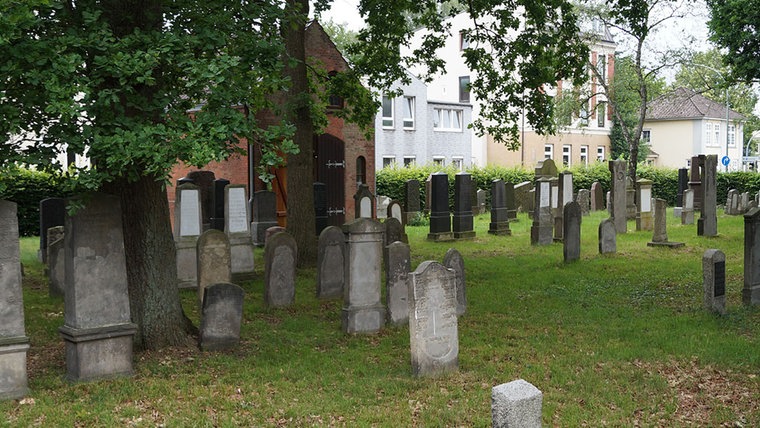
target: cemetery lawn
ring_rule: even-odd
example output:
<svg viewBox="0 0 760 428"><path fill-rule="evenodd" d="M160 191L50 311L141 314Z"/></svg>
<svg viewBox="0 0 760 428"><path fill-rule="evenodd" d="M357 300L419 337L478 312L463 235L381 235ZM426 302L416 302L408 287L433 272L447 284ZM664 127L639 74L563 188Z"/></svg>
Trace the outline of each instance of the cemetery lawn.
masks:
<svg viewBox="0 0 760 428"><path fill-rule="evenodd" d="M618 236L616 255L599 256L597 249L597 226L607 213L596 213L583 218L581 260L567 265L562 260L562 244L534 248L530 244L530 222L523 213L507 238L487 235L489 215L475 217L476 240L437 244L426 241L427 226L408 227L414 269L423 260L441 260L449 247L456 247L465 258L468 308L459 321L459 372L435 379L414 379L411 374L408 328L387 328L374 336L347 336L340 331L341 301L318 301L315 297L315 269L298 271L296 304L286 309L268 309L263 306L263 251L256 250L258 279L240 284L246 292L240 348L227 352L201 352L196 349L172 349L134 354L135 377L76 384L65 382L64 344L57 331L63 324L63 299L49 297L42 266L36 260L37 238L22 238L26 331L32 345L28 353L29 397L0 403L6 426L490 426L491 387L522 377L542 390L544 426L760 426L760 310L742 306L744 217L719 215L718 238L697 237L696 225L682 226L668 211L668 239L687 243L680 249L646 247L652 232L632 232ZM726 253L726 317L708 313L702 306L702 253L712 247ZM195 293L181 291L184 307L197 326L199 318Z"/></svg>

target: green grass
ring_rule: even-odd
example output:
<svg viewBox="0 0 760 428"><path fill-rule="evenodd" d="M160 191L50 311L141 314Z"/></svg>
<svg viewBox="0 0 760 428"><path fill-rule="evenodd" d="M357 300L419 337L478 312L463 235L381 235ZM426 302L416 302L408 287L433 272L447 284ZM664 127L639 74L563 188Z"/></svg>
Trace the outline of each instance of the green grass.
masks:
<svg viewBox="0 0 760 428"><path fill-rule="evenodd" d="M341 302L316 300L314 269L299 271L295 306L285 309L270 309L263 306L262 253L257 249L258 280L243 283L246 295L240 348L230 352L206 353L193 349L173 349L135 354L135 377L82 384L65 383L63 343L56 330L63 324L63 301L48 297L43 268L36 260L37 239L22 238L26 329L31 341L29 360L30 398L0 403L7 426L332 426L490 426L490 388L521 377L543 390L543 423L548 426L735 426L760 426L760 311L741 305L743 274L743 217L719 216L719 237L696 237L696 226L682 226L669 214L669 240L686 242L684 249L647 248L652 232L632 232L618 236L618 254L602 256L597 253L597 228L603 213L583 218L581 260L567 265L562 260L562 244L530 247L530 222L524 214L512 226L513 236L495 237L487 234L489 216L476 217L476 240L451 243L426 242L427 227L408 227L414 267L424 260L441 260L449 247L456 247L466 260L468 311L459 321L459 372L435 379L416 379L411 376L408 328L388 328L373 336L345 336L340 329ZM702 309L701 256L710 247L727 253L727 316L720 317ZM198 323L196 297L192 291L180 292L188 315Z"/></svg>

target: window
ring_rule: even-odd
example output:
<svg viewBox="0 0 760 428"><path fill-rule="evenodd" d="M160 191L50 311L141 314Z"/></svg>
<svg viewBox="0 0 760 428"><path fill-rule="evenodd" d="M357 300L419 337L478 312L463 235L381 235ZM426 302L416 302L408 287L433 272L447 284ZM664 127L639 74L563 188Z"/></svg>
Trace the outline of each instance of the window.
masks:
<svg viewBox="0 0 760 428"><path fill-rule="evenodd" d="M383 95L382 102L382 128L394 128L394 112L393 99Z"/></svg>
<svg viewBox="0 0 760 428"><path fill-rule="evenodd" d="M588 165L588 152L589 146L587 145L582 145L580 148L580 159L581 163L584 167Z"/></svg>
<svg viewBox="0 0 760 428"><path fill-rule="evenodd" d="M720 134L720 124L713 124L713 131L714 137L713 142L715 146L719 146L721 145Z"/></svg>
<svg viewBox="0 0 760 428"><path fill-rule="evenodd" d="M470 76L463 76L459 78L459 101L465 103L470 103L470 87L469 89L470 81Z"/></svg>
<svg viewBox="0 0 760 428"><path fill-rule="evenodd" d="M641 141L646 144L649 145L651 141L651 131L649 130L643 130L642 133L641 137Z"/></svg>
<svg viewBox="0 0 760 428"><path fill-rule="evenodd" d="M733 147L735 147L736 143L735 126L736 125L730 124L728 126L728 146Z"/></svg>
<svg viewBox="0 0 760 428"><path fill-rule="evenodd" d="M344 99L340 96L336 94L331 93L328 98L328 107L333 108L342 109L344 106ZM328 74L328 79L331 79L337 75L338 71L330 71Z"/></svg>
<svg viewBox="0 0 760 428"><path fill-rule="evenodd" d="M545 159L553 159L553 145L551 144L546 144L544 148L545 153L544 156Z"/></svg>
<svg viewBox="0 0 760 428"><path fill-rule="evenodd" d="M437 131L462 131L462 110L442 109L437 108L433 110L433 128Z"/></svg>
<svg viewBox="0 0 760 428"><path fill-rule="evenodd" d="M705 146L712 146L714 145L712 140L713 136L712 129L712 123L706 123L705 126Z"/></svg>
<svg viewBox="0 0 760 428"><path fill-rule="evenodd" d="M599 53L597 60L597 70L602 82L605 82L606 78L606 59L604 53Z"/></svg>
<svg viewBox="0 0 760 428"><path fill-rule="evenodd" d="M605 127L606 103L604 102L600 102L597 106L597 125L600 129Z"/></svg>
<svg viewBox="0 0 760 428"><path fill-rule="evenodd" d="M395 163L395 156L384 156L383 159L383 168L385 168L392 167Z"/></svg>
<svg viewBox="0 0 760 428"><path fill-rule="evenodd" d="M434 155L433 160L434 165L442 167L446 166L445 165L445 157L439 156L435 156Z"/></svg>
<svg viewBox="0 0 760 428"><path fill-rule="evenodd" d="M469 41L467 38L464 30L463 30L459 32L460 38L460 51L467 49L469 46Z"/></svg>
<svg viewBox="0 0 760 428"><path fill-rule="evenodd" d="M363 156L359 156L356 160L356 179L357 185L364 184L366 183L366 161Z"/></svg>
<svg viewBox="0 0 760 428"><path fill-rule="evenodd" d="M403 101L403 129L414 129L415 123L415 97L404 96Z"/></svg>
<svg viewBox="0 0 760 428"><path fill-rule="evenodd" d="M597 161L601 161L600 162L605 160L605 147L603 146L599 146L597 149Z"/></svg>
<svg viewBox="0 0 760 428"><path fill-rule="evenodd" d="M571 166L572 146L570 145L563 145L562 151L563 151L562 157L562 161L565 166Z"/></svg>
<svg viewBox="0 0 760 428"><path fill-rule="evenodd" d="M452 164L455 169L459 171L462 171L463 169L463 158L459 157L453 157L452 160Z"/></svg>
<svg viewBox="0 0 760 428"><path fill-rule="evenodd" d="M414 156L405 156L403 160L405 168L406 167L414 166L414 165L416 161L416 157Z"/></svg>

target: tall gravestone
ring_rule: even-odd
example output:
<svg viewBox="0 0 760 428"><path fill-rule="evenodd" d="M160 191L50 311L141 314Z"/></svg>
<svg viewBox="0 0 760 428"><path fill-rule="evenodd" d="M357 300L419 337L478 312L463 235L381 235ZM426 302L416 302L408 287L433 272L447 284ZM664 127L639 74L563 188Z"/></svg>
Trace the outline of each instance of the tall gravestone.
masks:
<svg viewBox="0 0 760 428"><path fill-rule="evenodd" d="M653 216L651 203L652 195L652 180L641 179L637 181L636 189L639 203L638 204L638 211L636 217L636 231L651 231L653 228Z"/></svg>
<svg viewBox="0 0 760 428"><path fill-rule="evenodd" d="M432 180L433 174L430 174L427 178L425 182L425 213L428 214L431 212L432 200Z"/></svg>
<svg viewBox="0 0 760 428"><path fill-rule="evenodd" d="M409 223L412 219L420 213L420 184L418 180L408 180L405 182L404 197L404 209L405 223Z"/></svg>
<svg viewBox="0 0 760 428"><path fill-rule="evenodd" d="M319 182L313 182L313 192L315 216L315 231L318 236L329 224L329 206L327 188L327 184Z"/></svg>
<svg viewBox="0 0 760 428"><path fill-rule="evenodd" d="M364 218L360 218L343 225L343 230L346 237L346 254L345 271L344 306L342 310L342 331L350 334L365 333L375 333L379 331L385 322L385 309L381 302L381 269L383 257L383 239L384 225L375 220Z"/></svg>
<svg viewBox="0 0 760 428"><path fill-rule="evenodd" d="M604 198L604 194L602 186L599 182L593 182L591 188L591 211L602 211L605 209Z"/></svg>
<svg viewBox="0 0 760 428"><path fill-rule="evenodd" d="M345 238L341 228L334 226L328 226L320 233L318 245L317 276L317 297L321 299L334 299L343 297L344 284Z"/></svg>
<svg viewBox="0 0 760 428"><path fill-rule="evenodd" d="M540 390L525 380L521 379L496 386L492 390L492 403L491 407L492 413L492 428L541 428L542 401L543 396Z"/></svg>
<svg viewBox="0 0 760 428"><path fill-rule="evenodd" d="M744 284L742 292L742 300L745 305L760 305L760 208L754 208L744 215Z"/></svg>
<svg viewBox="0 0 760 428"><path fill-rule="evenodd" d="M537 180L535 190L535 210L533 216L533 222L531 228L531 245L548 245L552 243L552 214L550 201L551 183L549 179L545 178L541 178Z"/></svg>
<svg viewBox="0 0 760 428"><path fill-rule="evenodd" d="M97 193L84 200L85 205L72 216L67 216L65 225L66 270L64 325L59 330L65 343L66 355L67 378L72 381L85 381L133 374L132 355L133 338L137 326L131 322L120 202L118 197Z"/></svg>
<svg viewBox="0 0 760 428"><path fill-rule="evenodd" d="M467 306L466 291L466 277L464 259L459 251L451 247L445 254L442 264L447 268L455 272L456 284L456 296L457 300L456 315L463 315L466 311Z"/></svg>
<svg viewBox="0 0 760 428"><path fill-rule="evenodd" d="M254 275L254 250L250 227L250 219L246 194L246 189L244 185L228 185L224 190L225 197L224 214L225 220L224 231L229 239L231 259L232 281L237 282L252 279Z"/></svg>
<svg viewBox="0 0 760 428"><path fill-rule="evenodd" d="M201 219L203 230L209 229L214 209L213 191L215 178L214 172L210 171L198 170L200 171L192 171L187 174L187 178L191 179L193 183L198 187L200 193L201 203Z"/></svg>
<svg viewBox="0 0 760 428"><path fill-rule="evenodd" d="M616 253L616 231L614 221L609 218L601 222L598 229L598 243L599 253L602 254Z"/></svg>
<svg viewBox="0 0 760 428"><path fill-rule="evenodd" d="M214 180L212 188L213 211L210 220L210 227L217 230L224 231L225 225L225 200L226 196L225 191L225 187L230 184L230 181L226 179L221 178Z"/></svg>
<svg viewBox="0 0 760 428"><path fill-rule="evenodd" d="M576 202L568 202L563 208L563 230L564 234L563 245L563 256L565 262L571 262L580 259L581 229L582 215L580 205Z"/></svg>
<svg viewBox="0 0 760 428"><path fill-rule="evenodd" d="M455 239L471 239L475 237L473 222L472 202L471 201L473 192L471 176L467 173L461 172L455 175L454 196L453 233Z"/></svg>
<svg viewBox="0 0 760 428"><path fill-rule="evenodd" d="M694 191L691 189L685 189L683 195L683 206L681 212L681 221L682 225L690 225L694 224Z"/></svg>
<svg viewBox="0 0 760 428"><path fill-rule="evenodd" d="M701 214L697 224L698 236L714 237L718 235L717 226L717 166L718 160L717 155L699 155L700 163L704 165L701 184L701 191L702 195L701 202Z"/></svg>
<svg viewBox="0 0 760 428"><path fill-rule="evenodd" d="M579 189L576 197L576 201L580 205L582 216L586 216L590 215L590 191L586 189Z"/></svg>
<svg viewBox="0 0 760 428"><path fill-rule="evenodd" d="M703 194L701 186L702 184L702 170L704 165L698 156L694 156L691 158L688 188L694 190L695 200L695 210L700 210Z"/></svg>
<svg viewBox="0 0 760 428"><path fill-rule="evenodd" d="M244 292L242 288L232 283L218 283L210 285L204 289L203 303L201 316L200 339L200 348L205 351L211 351L228 349L236 347L239 342L242 319Z"/></svg>
<svg viewBox="0 0 760 428"><path fill-rule="evenodd" d="M507 194L505 182L499 179L497 180L493 180L491 184L491 221L489 225L488 233L495 235L511 235L511 231L509 225L509 211L506 204Z"/></svg>
<svg viewBox="0 0 760 428"><path fill-rule="evenodd" d="M200 189L192 184L183 184L176 188L174 234L176 251L178 284L180 288L193 288L197 286L197 257L196 246L198 237L202 234L201 211L201 196Z"/></svg>
<svg viewBox="0 0 760 428"><path fill-rule="evenodd" d="M681 242L668 241L667 228L667 215L666 217L667 201L657 198L653 199L654 203L654 219L653 236L652 241L647 243L647 246L655 247L660 246L664 246L672 248L676 248L684 246L685 244Z"/></svg>
<svg viewBox="0 0 760 428"><path fill-rule="evenodd" d="M609 168L611 172L611 182L610 199L611 215L616 227L616 233L623 234L627 232L626 203L626 174L627 162L622 160L609 161Z"/></svg>
<svg viewBox="0 0 760 428"><path fill-rule="evenodd" d="M680 218L682 209L684 206L684 202L683 195L684 191L688 189L688 168L679 168L678 171L678 183L676 199L676 206L674 209L674 216Z"/></svg>
<svg viewBox="0 0 760 428"><path fill-rule="evenodd" d="M264 251L265 265L264 269L265 305L272 307L283 307L290 306L295 301L295 283L297 259L297 246L293 237L288 232L277 232L267 240Z"/></svg>
<svg viewBox="0 0 760 428"><path fill-rule="evenodd" d="M197 266L198 270L197 274L198 282L198 299L201 304L204 296L204 291L207 286L218 283L227 283L231 282L231 258L230 243L226 234L216 229L209 229L200 236L197 242L197 253L198 257Z"/></svg>
<svg viewBox="0 0 760 428"><path fill-rule="evenodd" d="M508 182L504 182L505 192L505 206L507 210L507 217L509 221L518 221L517 217L517 213L518 207L515 188L515 184ZM493 199L493 193L492 196Z"/></svg>
<svg viewBox="0 0 760 428"><path fill-rule="evenodd" d="M388 319L389 323L396 326L408 324L409 315L407 278L411 268L411 257L409 245L399 241L395 241L386 247L386 260L385 267L386 289L386 301L388 309Z"/></svg>
<svg viewBox="0 0 760 428"><path fill-rule="evenodd" d="M726 260L725 255L722 251L715 249L709 249L705 251L702 259L703 275L703 292L704 290L703 300L705 308L711 311L721 314L726 314L725 303L725 282L726 278L725 263Z"/></svg>
<svg viewBox="0 0 760 428"><path fill-rule="evenodd" d="M409 323L412 370L415 377L428 377L458 370L458 322L456 312L457 303L456 294L456 277L453 271L434 261L425 261L419 265L415 271L409 274L408 278L410 314Z"/></svg>
<svg viewBox="0 0 760 428"><path fill-rule="evenodd" d="M47 264L48 264L48 290L50 296L63 297L64 293L65 275L65 259L64 226L56 226L48 229Z"/></svg>
<svg viewBox="0 0 760 428"><path fill-rule="evenodd" d="M626 220L635 220L637 215L636 194L636 190L635 185L630 177L626 177Z"/></svg>
<svg viewBox="0 0 760 428"><path fill-rule="evenodd" d="M354 196L355 204L355 218L374 218L375 208L375 198L369 189L368 185L362 183Z"/></svg>
<svg viewBox="0 0 760 428"><path fill-rule="evenodd" d="M431 174L430 195L431 204L430 221L428 240L437 241L446 241L454 239L451 227L451 216L449 211L448 186L448 174L440 172L439 173Z"/></svg>
<svg viewBox="0 0 760 428"><path fill-rule="evenodd" d="M562 241L564 237L563 224L564 206L573 201L573 175L569 172L563 172L559 174L557 193L557 202L554 220L554 240L558 241Z"/></svg>
<svg viewBox="0 0 760 428"><path fill-rule="evenodd" d="M255 245L261 247L265 245L265 235L267 229L278 225L277 220L276 195L274 192L265 190L255 192L252 202L252 213L251 234Z"/></svg>
<svg viewBox="0 0 760 428"><path fill-rule="evenodd" d="M18 220L16 203L0 199L0 268L0 399L14 399L26 395L29 391L28 386L26 364L26 355L29 348L29 340L25 333L24 318Z"/></svg>
<svg viewBox="0 0 760 428"><path fill-rule="evenodd" d="M40 245L38 254L38 258L42 263L47 263L46 258L47 254L46 250L48 245L47 232L49 228L64 225L66 212L65 205L65 200L62 198L48 198L40 201L39 206L40 214Z"/></svg>

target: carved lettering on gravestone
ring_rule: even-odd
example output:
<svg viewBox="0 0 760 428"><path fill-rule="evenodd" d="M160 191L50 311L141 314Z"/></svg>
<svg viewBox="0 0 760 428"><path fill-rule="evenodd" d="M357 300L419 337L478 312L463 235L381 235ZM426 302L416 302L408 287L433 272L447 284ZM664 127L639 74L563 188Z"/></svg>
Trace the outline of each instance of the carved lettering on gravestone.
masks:
<svg viewBox="0 0 760 428"><path fill-rule="evenodd" d="M725 261L723 261L714 263L714 282L715 286L714 291L714 297L719 297L725 295Z"/></svg>
<svg viewBox="0 0 760 428"><path fill-rule="evenodd" d="M228 233L243 233L248 232L249 226L247 212L247 204L245 192L245 188L241 187L233 187L228 189L228 210L227 214L228 218Z"/></svg>
<svg viewBox="0 0 760 428"><path fill-rule="evenodd" d="M541 182L540 185L541 186L540 193L540 207L550 207L550 182Z"/></svg>
<svg viewBox="0 0 760 428"><path fill-rule="evenodd" d="M180 222L180 236L196 236L201 235L199 215L199 190L195 189L184 189L181 199L180 210L181 221Z"/></svg>

